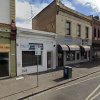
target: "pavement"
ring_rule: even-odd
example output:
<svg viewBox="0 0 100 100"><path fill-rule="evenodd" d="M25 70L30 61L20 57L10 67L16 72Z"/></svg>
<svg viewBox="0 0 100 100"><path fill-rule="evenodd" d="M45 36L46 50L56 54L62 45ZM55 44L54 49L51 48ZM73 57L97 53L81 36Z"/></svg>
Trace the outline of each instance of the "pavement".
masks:
<svg viewBox="0 0 100 100"><path fill-rule="evenodd" d="M28 75L24 75L19 77L4 79L0 79L0 100L22 100L31 96L48 90L53 88L70 82L78 79L92 74L100 71L100 58L96 59L92 62L88 62L84 63L71 65L72 69L72 78L68 79L63 78L63 69L64 68L60 67L54 70L49 70L45 72L39 73L39 85L37 88L37 75L35 74Z"/></svg>

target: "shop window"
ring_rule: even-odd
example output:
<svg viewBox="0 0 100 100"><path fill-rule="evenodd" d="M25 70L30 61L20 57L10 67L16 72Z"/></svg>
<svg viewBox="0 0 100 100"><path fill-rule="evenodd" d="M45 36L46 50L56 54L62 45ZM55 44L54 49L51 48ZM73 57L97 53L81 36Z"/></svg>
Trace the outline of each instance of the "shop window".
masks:
<svg viewBox="0 0 100 100"><path fill-rule="evenodd" d="M77 60L79 60L79 53L77 53Z"/></svg>
<svg viewBox="0 0 100 100"><path fill-rule="evenodd" d="M66 35L70 35L70 22L67 22L66 25Z"/></svg>
<svg viewBox="0 0 100 100"><path fill-rule="evenodd" d="M85 52L81 52L81 60L87 59L87 51L83 51Z"/></svg>
<svg viewBox="0 0 100 100"><path fill-rule="evenodd" d="M81 26L79 25L77 25L77 36L79 36L80 38L81 34Z"/></svg>
<svg viewBox="0 0 100 100"><path fill-rule="evenodd" d="M67 51L66 54L66 61L71 61L75 60L75 51Z"/></svg>
<svg viewBox="0 0 100 100"><path fill-rule="evenodd" d="M35 55L35 51L22 51L22 67L25 67L37 65L37 55ZM41 61L41 55L38 56L39 60L39 62L38 60L39 64L40 66L42 62Z"/></svg>

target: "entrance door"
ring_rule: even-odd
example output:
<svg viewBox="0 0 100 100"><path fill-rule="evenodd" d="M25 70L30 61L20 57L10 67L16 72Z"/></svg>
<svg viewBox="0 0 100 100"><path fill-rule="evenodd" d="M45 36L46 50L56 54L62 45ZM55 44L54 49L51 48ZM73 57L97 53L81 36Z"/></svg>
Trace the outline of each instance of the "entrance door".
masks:
<svg viewBox="0 0 100 100"><path fill-rule="evenodd" d="M63 66L63 52L58 52L58 66Z"/></svg>
<svg viewBox="0 0 100 100"><path fill-rule="evenodd" d="M0 77L10 76L9 75L9 53L0 53Z"/></svg>
<svg viewBox="0 0 100 100"><path fill-rule="evenodd" d="M52 64L52 59L51 61L52 55L51 56L52 53L51 52L47 52L47 68L51 68Z"/></svg>

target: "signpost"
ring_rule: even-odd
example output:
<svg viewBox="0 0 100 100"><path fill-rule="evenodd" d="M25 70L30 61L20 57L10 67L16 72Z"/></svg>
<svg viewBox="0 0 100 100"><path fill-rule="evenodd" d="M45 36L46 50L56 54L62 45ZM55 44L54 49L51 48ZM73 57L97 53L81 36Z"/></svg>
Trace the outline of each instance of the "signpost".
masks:
<svg viewBox="0 0 100 100"><path fill-rule="evenodd" d="M37 55L37 88L38 86L38 80L39 82L38 78L39 72L38 70L39 58L38 56L41 55L41 45L35 45L35 55Z"/></svg>

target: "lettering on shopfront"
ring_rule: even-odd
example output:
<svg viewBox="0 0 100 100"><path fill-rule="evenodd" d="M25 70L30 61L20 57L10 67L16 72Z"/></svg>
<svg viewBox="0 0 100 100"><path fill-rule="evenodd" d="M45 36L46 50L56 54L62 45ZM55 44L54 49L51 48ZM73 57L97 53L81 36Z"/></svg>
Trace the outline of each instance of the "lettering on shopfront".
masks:
<svg viewBox="0 0 100 100"><path fill-rule="evenodd" d="M0 50L10 50L10 44L0 44Z"/></svg>

